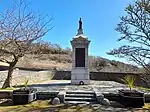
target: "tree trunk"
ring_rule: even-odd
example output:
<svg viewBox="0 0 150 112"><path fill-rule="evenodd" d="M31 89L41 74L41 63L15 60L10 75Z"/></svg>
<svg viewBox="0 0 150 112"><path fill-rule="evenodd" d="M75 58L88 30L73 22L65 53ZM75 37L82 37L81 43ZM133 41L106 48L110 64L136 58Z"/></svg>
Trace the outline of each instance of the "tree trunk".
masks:
<svg viewBox="0 0 150 112"><path fill-rule="evenodd" d="M145 83L146 81L146 87L149 88L150 88L150 76L149 75L145 76L146 78Z"/></svg>
<svg viewBox="0 0 150 112"><path fill-rule="evenodd" d="M146 84L143 86L147 86L145 87L150 88L150 75L147 73L143 74L145 75L141 75L141 80Z"/></svg>
<svg viewBox="0 0 150 112"><path fill-rule="evenodd" d="M8 74L6 79L2 87L3 88L12 87L12 76L13 70L15 66L18 61L17 60L13 61L13 62L9 64Z"/></svg>

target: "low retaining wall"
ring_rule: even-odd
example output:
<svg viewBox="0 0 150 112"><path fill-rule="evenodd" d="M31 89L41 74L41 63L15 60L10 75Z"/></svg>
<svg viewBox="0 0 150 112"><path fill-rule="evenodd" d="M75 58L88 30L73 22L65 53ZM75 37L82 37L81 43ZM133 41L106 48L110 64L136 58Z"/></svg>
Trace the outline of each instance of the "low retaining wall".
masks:
<svg viewBox="0 0 150 112"><path fill-rule="evenodd" d="M53 80L63 80L61 79L67 80L71 80L71 71L54 71L54 75L52 79Z"/></svg>
<svg viewBox="0 0 150 112"><path fill-rule="evenodd" d="M12 97L12 91L0 91L0 99L11 99Z"/></svg>
<svg viewBox="0 0 150 112"><path fill-rule="evenodd" d="M59 92L60 91L55 91L53 92L37 92L37 99L40 100L47 100L52 99L56 97L57 97L57 96Z"/></svg>
<svg viewBox="0 0 150 112"><path fill-rule="evenodd" d="M52 99L56 97L58 97L59 91L54 91L56 92L37 92L37 100L47 100ZM119 101L120 99L118 93L101 93L103 94L105 98L109 99L111 101ZM5 99L6 98L7 99L11 99L12 97L12 91L0 91L0 99ZM150 94L146 94L144 95L145 97L145 102L148 103L150 102Z"/></svg>
<svg viewBox="0 0 150 112"><path fill-rule="evenodd" d="M19 76L13 77L12 82L13 85L20 85L24 84L26 80L30 81L28 83L30 84L44 81L52 79L53 75L52 71L40 71L35 73L25 75L21 75Z"/></svg>
<svg viewBox="0 0 150 112"><path fill-rule="evenodd" d="M15 69L12 75L12 85L15 86L20 85L24 85L27 80L28 80L28 84L38 83L44 81L51 80L53 76L53 75L52 71L46 71L32 72L20 73L20 71L17 71ZM7 72L9 71L0 71L0 78L1 76L0 81L0 86L1 88L7 76Z"/></svg>
<svg viewBox="0 0 150 112"><path fill-rule="evenodd" d="M134 83L140 86L146 86L146 85L141 79L140 73L119 73L113 72L115 73L111 72L90 72L90 79L92 80L107 81L114 81L122 83L121 79L125 77L127 75L132 75L136 77L136 82ZM61 79L66 80L71 80L71 71L55 71L54 76L52 79L55 80L63 80Z"/></svg>
<svg viewBox="0 0 150 112"><path fill-rule="evenodd" d="M53 80L71 80L71 71L51 71L51 70L35 72L24 73L24 72L22 73L17 70L14 70L13 74L13 78L12 83L13 85L17 85L24 84L26 80L29 80L29 83L33 83L40 82L52 79ZM90 79L92 80L109 81L113 81L120 82L122 83L121 79L127 75L132 75L136 76L136 84L140 86L146 86L146 85L143 80L142 82L140 75L142 74L138 73L121 73L105 72L90 72ZM7 71L1 71L0 74L1 78L0 83L1 86L4 81L7 75Z"/></svg>
<svg viewBox="0 0 150 112"><path fill-rule="evenodd" d="M122 79L127 75L131 75L136 77L136 79L135 84L141 86L146 86L146 85L143 81L142 79L141 81L141 74L139 73L120 73L106 72L90 72L90 78L91 80L95 80L110 81L115 81L121 83L122 83L121 79Z"/></svg>

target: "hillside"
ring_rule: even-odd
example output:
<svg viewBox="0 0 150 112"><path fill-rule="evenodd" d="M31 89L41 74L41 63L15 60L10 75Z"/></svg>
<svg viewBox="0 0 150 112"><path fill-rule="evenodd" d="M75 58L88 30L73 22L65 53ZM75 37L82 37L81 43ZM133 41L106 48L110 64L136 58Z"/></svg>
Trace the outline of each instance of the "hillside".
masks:
<svg viewBox="0 0 150 112"><path fill-rule="evenodd" d="M55 68L63 70L71 70L72 64L72 53L70 48L66 48L66 49L61 48L58 44L53 44L46 42L43 42L39 43L34 43L31 48L32 52L29 54L28 54L21 58L17 64L17 67L33 68L44 69L51 69ZM139 70L139 68L135 66L129 64L125 64L125 63L113 60L109 60L101 57L91 56L89 56L89 70L91 71L95 71L112 72L138 72Z"/></svg>
<svg viewBox="0 0 150 112"><path fill-rule="evenodd" d="M21 67L46 69L51 69L55 68L65 70L71 70L72 63L70 62L72 61L71 54L72 54L71 49L68 48L64 49L59 46L60 45L48 43L44 42L45 43L35 44L33 45L34 49L35 49L33 54L29 54L25 56L18 62L17 66ZM91 56L89 56L89 67L90 71L95 71L112 72L138 72L139 70L139 68L135 66L129 64L125 64L125 63L113 60L109 60L101 57Z"/></svg>
<svg viewBox="0 0 150 112"><path fill-rule="evenodd" d="M71 70L72 63L71 62L71 55L69 54L42 54L38 55L29 55L22 58L17 65L17 66L21 67L34 68L47 69L51 69L55 68L63 70ZM113 61L104 58L92 56L89 56L89 67L90 71L95 71L112 72L138 72L139 70L139 68L135 66L128 64L127 64L117 61L111 60Z"/></svg>

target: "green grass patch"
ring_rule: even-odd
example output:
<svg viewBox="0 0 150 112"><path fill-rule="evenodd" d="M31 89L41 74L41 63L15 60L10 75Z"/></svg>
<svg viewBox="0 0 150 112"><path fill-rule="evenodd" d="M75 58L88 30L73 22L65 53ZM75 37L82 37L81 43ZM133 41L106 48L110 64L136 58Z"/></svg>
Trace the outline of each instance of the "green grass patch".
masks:
<svg viewBox="0 0 150 112"><path fill-rule="evenodd" d="M0 88L0 91L12 91L17 89L19 88L15 88L11 87L13 88L6 88L4 89Z"/></svg>
<svg viewBox="0 0 150 112"><path fill-rule="evenodd" d="M150 109L150 103L146 103L143 108L146 109Z"/></svg>
<svg viewBox="0 0 150 112"><path fill-rule="evenodd" d="M137 89L142 90L146 92L150 92L150 88L148 88L136 86Z"/></svg>

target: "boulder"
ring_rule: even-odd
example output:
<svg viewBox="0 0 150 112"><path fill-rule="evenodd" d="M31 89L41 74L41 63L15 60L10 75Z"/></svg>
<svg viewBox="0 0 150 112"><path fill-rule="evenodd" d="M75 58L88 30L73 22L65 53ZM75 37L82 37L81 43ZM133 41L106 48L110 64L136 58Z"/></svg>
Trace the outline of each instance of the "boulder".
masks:
<svg viewBox="0 0 150 112"><path fill-rule="evenodd" d="M104 98L104 95L100 93L96 93L96 97L98 102L101 103Z"/></svg>
<svg viewBox="0 0 150 112"><path fill-rule="evenodd" d="M101 104L108 106L110 105L110 101L108 99L104 98L101 102Z"/></svg>
<svg viewBox="0 0 150 112"><path fill-rule="evenodd" d="M52 103L53 105L60 104L60 99L57 97L55 97L52 101Z"/></svg>

